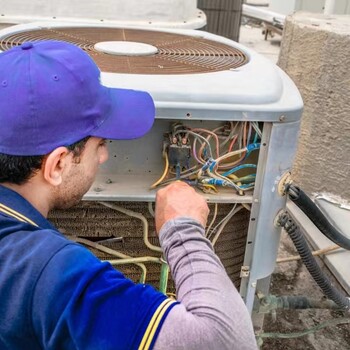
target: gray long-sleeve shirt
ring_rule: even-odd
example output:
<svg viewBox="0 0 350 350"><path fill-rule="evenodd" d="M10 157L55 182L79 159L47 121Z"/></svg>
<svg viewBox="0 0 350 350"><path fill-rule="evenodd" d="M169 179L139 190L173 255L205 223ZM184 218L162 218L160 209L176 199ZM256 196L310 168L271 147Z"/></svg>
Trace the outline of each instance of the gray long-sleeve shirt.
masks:
<svg viewBox="0 0 350 350"><path fill-rule="evenodd" d="M155 350L177 350L181 349L192 350L202 349L209 350L232 350L236 349L243 350L257 349L251 319L241 297L227 275L219 259L214 252L211 244L204 236L204 229L200 224L190 218L179 218L166 222L160 231L160 241L175 282L179 304L172 309L165 321L154 347Z"/></svg>

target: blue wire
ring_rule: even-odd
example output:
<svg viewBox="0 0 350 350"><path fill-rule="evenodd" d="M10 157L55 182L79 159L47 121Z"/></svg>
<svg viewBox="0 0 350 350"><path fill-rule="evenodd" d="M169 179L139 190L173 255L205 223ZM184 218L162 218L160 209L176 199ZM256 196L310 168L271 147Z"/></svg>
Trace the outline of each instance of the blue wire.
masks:
<svg viewBox="0 0 350 350"><path fill-rule="evenodd" d="M247 151L243 160L241 161L243 161L247 158L248 158L252 151L259 149L260 149L260 143L253 143L251 144L250 144L246 147Z"/></svg>
<svg viewBox="0 0 350 350"><path fill-rule="evenodd" d="M257 168L257 165L253 164L243 164L238 166L237 166L226 172L221 175L223 176L227 176L239 170L246 168Z"/></svg>
<svg viewBox="0 0 350 350"><path fill-rule="evenodd" d="M248 175L240 179L239 178L239 182L240 182L253 181L251 180L255 181L256 175L257 174L251 174L249 175ZM236 181L235 179L234 182Z"/></svg>
<svg viewBox="0 0 350 350"><path fill-rule="evenodd" d="M180 179L181 169L179 164L177 164L176 167L176 178L177 180Z"/></svg>
<svg viewBox="0 0 350 350"><path fill-rule="evenodd" d="M212 185L223 186L223 185L225 181L221 179L218 179L213 178L209 179L206 183Z"/></svg>
<svg viewBox="0 0 350 350"><path fill-rule="evenodd" d="M252 151L260 148L260 143L252 143L248 145L247 144L246 148L248 152L251 152Z"/></svg>
<svg viewBox="0 0 350 350"><path fill-rule="evenodd" d="M207 151L206 147L204 147L203 152L203 159L206 159L207 157Z"/></svg>
<svg viewBox="0 0 350 350"><path fill-rule="evenodd" d="M254 187L255 183L251 183L249 184L244 184L240 186L238 186L242 189L246 189L252 187Z"/></svg>

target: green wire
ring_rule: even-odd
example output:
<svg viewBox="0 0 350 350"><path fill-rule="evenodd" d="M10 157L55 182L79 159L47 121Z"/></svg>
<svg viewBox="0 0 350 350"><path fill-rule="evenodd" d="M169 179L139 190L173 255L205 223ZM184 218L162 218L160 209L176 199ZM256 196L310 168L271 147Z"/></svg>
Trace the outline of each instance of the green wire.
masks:
<svg viewBox="0 0 350 350"><path fill-rule="evenodd" d="M262 333L257 335L258 338L280 338L289 339L301 337L315 332L329 326L335 326L341 324L345 324L350 323L350 318L345 317L343 318L339 318L327 321L316 326L305 330L301 332L285 333Z"/></svg>
<svg viewBox="0 0 350 350"><path fill-rule="evenodd" d="M161 266L160 281L159 287L159 291L163 293L164 294L166 294L167 288L168 279L169 273L169 267L167 263L165 262L163 262Z"/></svg>

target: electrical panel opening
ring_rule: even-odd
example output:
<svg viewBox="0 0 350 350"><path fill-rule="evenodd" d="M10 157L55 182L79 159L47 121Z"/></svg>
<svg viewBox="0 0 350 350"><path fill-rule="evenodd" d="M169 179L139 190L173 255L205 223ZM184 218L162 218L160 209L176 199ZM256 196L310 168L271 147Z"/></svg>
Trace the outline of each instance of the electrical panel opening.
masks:
<svg viewBox="0 0 350 350"><path fill-rule="evenodd" d="M263 123L247 121L167 120L157 119L150 133L138 140L122 141L108 141L109 159L102 167L97 179L81 204L74 208L66 211L53 211L50 218L57 227L70 238L87 246L102 260L108 260L128 277L137 282L148 283L171 295L175 293L175 287L169 273L164 266L154 224L154 203L156 190L176 180L185 181L206 197L209 203L210 213L205 235L212 243L216 251L233 283L239 288L241 280L241 269L244 261L248 232L250 212L257 172L260 148L263 131Z"/></svg>
<svg viewBox="0 0 350 350"><path fill-rule="evenodd" d="M151 132L142 139L127 141L110 141L108 145L110 154L109 159L102 167L99 176L85 198L89 200L137 200L150 201L154 200L156 189L177 180L183 180L204 194L210 202L238 202L247 203L251 202L257 174L257 166L261 142L263 123L243 121L217 122L211 121L156 120Z"/></svg>

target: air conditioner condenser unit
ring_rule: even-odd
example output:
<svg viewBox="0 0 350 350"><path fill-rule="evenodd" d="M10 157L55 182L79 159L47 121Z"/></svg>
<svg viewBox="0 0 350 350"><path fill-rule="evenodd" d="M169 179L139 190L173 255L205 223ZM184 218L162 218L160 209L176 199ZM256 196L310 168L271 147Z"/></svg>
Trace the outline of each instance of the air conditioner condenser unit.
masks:
<svg viewBox="0 0 350 350"><path fill-rule="evenodd" d="M102 83L108 86L144 90L150 92L156 103L156 121L150 133L138 140L108 142L110 157L102 166L95 182L80 205L68 211L54 211L50 218L66 235L90 247L101 259L107 259L133 279L154 284L167 294L175 292L156 238L152 216L156 189L176 179L181 179L191 184L207 198L211 209L207 233L232 280L239 290L248 308L252 312L256 290L267 292L269 278L274 269L281 229L274 225L275 216L286 206L282 183L289 173L295 152L303 104L299 92L285 73L265 58L231 40L208 33L191 30L152 29L87 26L63 23L34 23L6 28L0 32L0 50L6 50L23 42L50 39L68 41L81 47L95 60L102 72Z"/></svg>

